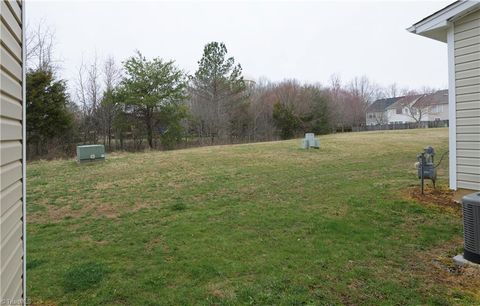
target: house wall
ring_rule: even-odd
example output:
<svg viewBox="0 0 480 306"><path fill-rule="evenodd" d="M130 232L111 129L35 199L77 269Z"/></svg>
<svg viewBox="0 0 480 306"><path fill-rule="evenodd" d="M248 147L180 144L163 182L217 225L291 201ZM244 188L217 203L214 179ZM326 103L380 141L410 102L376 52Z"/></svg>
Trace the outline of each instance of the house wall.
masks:
<svg viewBox="0 0 480 306"><path fill-rule="evenodd" d="M422 121L434 121L438 119L439 120L448 120L449 118L449 113L448 108L449 110L448 104L440 104L437 106L433 106L429 108L429 109L422 119Z"/></svg>
<svg viewBox="0 0 480 306"><path fill-rule="evenodd" d="M406 112L409 110L405 108L405 109L402 110L402 114L397 114L397 113L396 109L387 109L387 113L388 123L402 123L415 122L415 120L410 116L406 115Z"/></svg>
<svg viewBox="0 0 480 306"><path fill-rule="evenodd" d="M1 42L0 49L0 191L0 299L2 304L20 304L24 292L23 281L24 271L23 214L24 210L23 199L24 190L23 185L23 135L22 125L24 114L22 107L24 94L22 89L23 71L23 58L22 3L13 0L7 1L2 0L0 5L0 38Z"/></svg>
<svg viewBox="0 0 480 306"><path fill-rule="evenodd" d="M480 9L454 22L453 28L454 38L454 49L456 116L456 168L457 188L480 190Z"/></svg>
<svg viewBox="0 0 480 306"><path fill-rule="evenodd" d="M386 113L382 112L367 112L366 115L366 125L375 125L388 123Z"/></svg>

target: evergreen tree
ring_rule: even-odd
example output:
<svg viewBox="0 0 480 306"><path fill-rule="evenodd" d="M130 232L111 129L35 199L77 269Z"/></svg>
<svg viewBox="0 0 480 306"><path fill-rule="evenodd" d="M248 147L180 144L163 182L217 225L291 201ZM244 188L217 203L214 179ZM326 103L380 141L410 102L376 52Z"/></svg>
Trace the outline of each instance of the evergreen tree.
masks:
<svg viewBox="0 0 480 306"><path fill-rule="evenodd" d="M311 105L311 111L308 117L308 121L306 125L309 129L304 132L312 132L316 134L325 134L329 133L330 129L329 115L328 106L328 97L326 93L315 87L308 87L310 93Z"/></svg>
<svg viewBox="0 0 480 306"><path fill-rule="evenodd" d="M224 43L214 42L210 42L204 48L202 59L198 62L199 67L195 74L191 79L193 96L193 106L192 112L199 118L202 123L202 133L210 137L231 135L235 133L234 127L240 126L236 120L241 117L238 112L246 112L245 102L246 94L246 83L242 75L242 69L240 64L235 64L234 57L227 57L228 52Z"/></svg>
<svg viewBox="0 0 480 306"><path fill-rule="evenodd" d="M277 102L274 106L273 111L273 117L276 127L279 129L281 138L284 139L289 139L295 136L296 132L300 127L301 121L298 117L294 112L293 107L290 107Z"/></svg>
<svg viewBox="0 0 480 306"><path fill-rule="evenodd" d="M72 129L73 121L73 115L68 111L69 99L66 89L66 85L64 80L55 80L52 71L38 69L28 71L26 75L26 93L27 125L26 129L27 133L27 144L35 146L36 154L41 154L46 153L49 141L63 136Z"/></svg>
<svg viewBox="0 0 480 306"><path fill-rule="evenodd" d="M153 149L153 135L155 129L163 128L164 122L158 121L163 117L159 115L174 107L180 107L182 101L186 99L186 89L187 83L183 72L175 66L173 61L166 62L158 58L152 60L148 60L138 51L136 56L130 57L124 64L124 69L126 74L120 85L120 95L125 104L130 107L144 123L147 135L148 146Z"/></svg>

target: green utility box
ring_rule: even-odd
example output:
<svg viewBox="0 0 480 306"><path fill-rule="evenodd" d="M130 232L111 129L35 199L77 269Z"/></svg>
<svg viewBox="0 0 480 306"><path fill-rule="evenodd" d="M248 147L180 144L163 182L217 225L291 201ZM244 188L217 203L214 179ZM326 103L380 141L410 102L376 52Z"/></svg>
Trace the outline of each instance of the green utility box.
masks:
<svg viewBox="0 0 480 306"><path fill-rule="evenodd" d="M105 150L104 145L79 145L81 146L77 146L77 161L80 163L99 161L104 161L105 159Z"/></svg>

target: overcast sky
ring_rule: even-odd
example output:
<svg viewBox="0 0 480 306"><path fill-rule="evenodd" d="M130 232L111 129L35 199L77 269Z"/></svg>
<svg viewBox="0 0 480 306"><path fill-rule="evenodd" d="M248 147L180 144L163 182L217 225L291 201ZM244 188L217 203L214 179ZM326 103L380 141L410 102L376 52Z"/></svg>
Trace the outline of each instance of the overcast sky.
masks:
<svg viewBox="0 0 480 306"><path fill-rule="evenodd" d="M26 12L29 26L35 26L41 19L56 31L56 55L63 60L61 76L72 82L83 57L87 62L96 52L100 59L112 54L120 63L138 49L148 57L158 57L175 60L179 66L187 72L193 73L202 54L203 46L209 41L222 41L226 43L229 53L242 65L246 78L253 79L264 77L276 81L293 78L306 82L327 84L331 74L338 74L344 80L363 75L384 86L396 82L400 87L419 88L423 86L447 88L447 48L445 44L409 33L404 29L452 1L362 1L354 2L292 1L230 1L226 2L180 1L175 2L147 1L27 1Z"/></svg>

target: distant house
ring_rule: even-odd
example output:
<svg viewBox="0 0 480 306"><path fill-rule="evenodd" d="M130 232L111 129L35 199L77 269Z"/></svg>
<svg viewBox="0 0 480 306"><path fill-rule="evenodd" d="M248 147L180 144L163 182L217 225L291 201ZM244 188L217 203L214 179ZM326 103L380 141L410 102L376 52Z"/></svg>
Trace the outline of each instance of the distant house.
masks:
<svg viewBox="0 0 480 306"><path fill-rule="evenodd" d="M448 110L448 90L441 90L429 95L425 95L417 100L417 102L413 105L413 109L417 109L422 111L420 121L433 121L448 120L449 113Z"/></svg>
<svg viewBox="0 0 480 306"><path fill-rule="evenodd" d="M410 95L399 98L397 101L386 108L386 115L388 119L388 123L404 123L415 122L415 114L413 113L414 105L423 95Z"/></svg>
<svg viewBox="0 0 480 306"><path fill-rule="evenodd" d="M366 113L366 125L380 125L388 123L388 117L386 111L387 107L388 107L400 99L400 97L393 97L395 98L379 99L374 102L367 108Z"/></svg>
<svg viewBox="0 0 480 306"><path fill-rule="evenodd" d="M415 95L408 95L401 98L386 108L386 116L388 119L388 123L401 123L424 122L444 120L448 120L448 90L441 90L431 94Z"/></svg>
<svg viewBox="0 0 480 306"><path fill-rule="evenodd" d="M448 43L449 93L449 169L450 188L455 190L459 189L472 190L480 190L480 1L457 1L451 4L416 23L407 30L410 32L443 42Z"/></svg>
<svg viewBox="0 0 480 306"><path fill-rule="evenodd" d="M448 120L448 90L442 90L429 94L408 95L404 96L377 100L368 107L366 113L366 125L398 124L411 123L415 122L442 121Z"/></svg>

